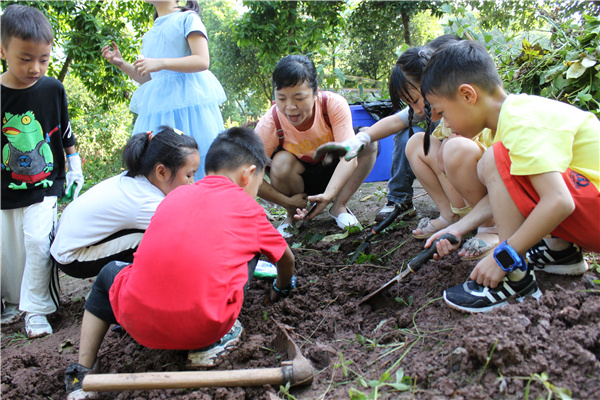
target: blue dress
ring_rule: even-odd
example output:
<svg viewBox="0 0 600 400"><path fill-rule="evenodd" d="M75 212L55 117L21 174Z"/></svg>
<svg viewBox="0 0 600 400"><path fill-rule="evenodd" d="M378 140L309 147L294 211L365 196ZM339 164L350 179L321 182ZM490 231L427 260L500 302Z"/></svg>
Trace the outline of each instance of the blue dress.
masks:
<svg viewBox="0 0 600 400"><path fill-rule="evenodd" d="M168 125L194 137L198 144L200 156L200 165L194 179L198 180L205 176L204 165L206 152L217 134L224 130L223 120L218 106L226 100L226 95L218 79L208 70L195 73L183 73L166 70L151 73L151 79L139 87L133 95L130 104L130 110L138 115L133 131L134 134L149 131L154 131L161 125ZM143 36L142 55L146 58L177 58L192 55L187 40L188 35L193 32L199 32L207 37L206 29L197 13L190 11L176 12L157 18L153 27Z"/></svg>

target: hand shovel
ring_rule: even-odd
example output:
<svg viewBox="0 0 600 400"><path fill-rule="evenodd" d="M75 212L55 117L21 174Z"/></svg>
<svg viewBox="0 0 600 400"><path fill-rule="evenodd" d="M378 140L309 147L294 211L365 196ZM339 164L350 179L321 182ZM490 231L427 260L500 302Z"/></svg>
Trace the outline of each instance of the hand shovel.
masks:
<svg viewBox="0 0 600 400"><path fill-rule="evenodd" d="M386 283L374 292L368 295L361 300L359 304L362 304L380 292L391 284L396 281L400 281L407 275L412 272L417 272L427 261L431 259L436 252L436 245L440 240L445 239L449 240L453 244L457 244L458 240L453 234L444 234L433 242L430 247L424 250L409 262L406 269Z"/></svg>
<svg viewBox="0 0 600 400"><path fill-rule="evenodd" d="M400 207L396 204L391 214L374 228L369 233L362 244L358 248L352 256L350 264L354 264L360 254L364 252L369 245L371 239L376 235L389 226L397 217L401 211Z"/></svg>

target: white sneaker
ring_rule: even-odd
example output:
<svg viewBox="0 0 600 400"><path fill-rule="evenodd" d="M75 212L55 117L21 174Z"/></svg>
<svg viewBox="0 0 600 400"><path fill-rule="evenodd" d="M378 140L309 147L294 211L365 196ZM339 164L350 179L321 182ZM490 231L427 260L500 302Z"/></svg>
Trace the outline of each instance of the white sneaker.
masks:
<svg viewBox="0 0 600 400"><path fill-rule="evenodd" d="M286 239L291 237L295 235L294 234L293 232L295 228L291 223L284 222L278 226L277 231Z"/></svg>
<svg viewBox="0 0 600 400"><path fill-rule="evenodd" d="M53 332L52 328L47 319L45 315L29 313L26 313L25 320L25 328L28 338L36 338L52 334Z"/></svg>
<svg viewBox="0 0 600 400"><path fill-rule="evenodd" d="M1 315L1 326L8 325L18 322L23 313L23 312L19 310L17 304L9 304L7 303Z"/></svg>

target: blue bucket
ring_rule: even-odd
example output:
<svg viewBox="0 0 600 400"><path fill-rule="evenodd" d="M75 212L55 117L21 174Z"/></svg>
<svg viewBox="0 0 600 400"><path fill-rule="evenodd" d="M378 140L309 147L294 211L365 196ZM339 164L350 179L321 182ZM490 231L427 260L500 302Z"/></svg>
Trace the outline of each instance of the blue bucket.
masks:
<svg viewBox="0 0 600 400"><path fill-rule="evenodd" d="M392 162L394 142L394 134L378 141L379 146L377 159L371 172L365 180L365 182L369 182L386 181L390 179L391 173ZM351 114L354 128L359 126L368 127L372 125L377 121L364 109L362 105L350 105Z"/></svg>

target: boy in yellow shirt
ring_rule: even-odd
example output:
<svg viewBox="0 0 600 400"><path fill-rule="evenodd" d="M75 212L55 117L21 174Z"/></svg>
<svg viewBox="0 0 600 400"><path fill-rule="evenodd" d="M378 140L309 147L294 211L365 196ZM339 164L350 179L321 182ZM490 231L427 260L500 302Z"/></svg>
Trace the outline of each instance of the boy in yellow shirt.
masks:
<svg viewBox="0 0 600 400"><path fill-rule="evenodd" d="M478 164L478 176L489 192L465 218L432 236L426 243L427 248L443 233L451 233L459 238L492 217L496 220L501 243L494 252L479 262L466 283L447 289L443 297L451 307L468 312L482 312L507 304L508 298L531 295L537 298L541 296L533 272L534 268L551 273L570 275L581 275L588 269L580 248L600 253L600 162L600 121L591 113L561 102L530 95L506 95L492 58L482 45L469 41L462 41L442 48L431 57L421 81L421 91L435 111L443 116L446 126L459 135L472 137L486 128L496 131L493 146L488 149ZM437 244L437 256L441 257L459 247L444 240Z"/></svg>

